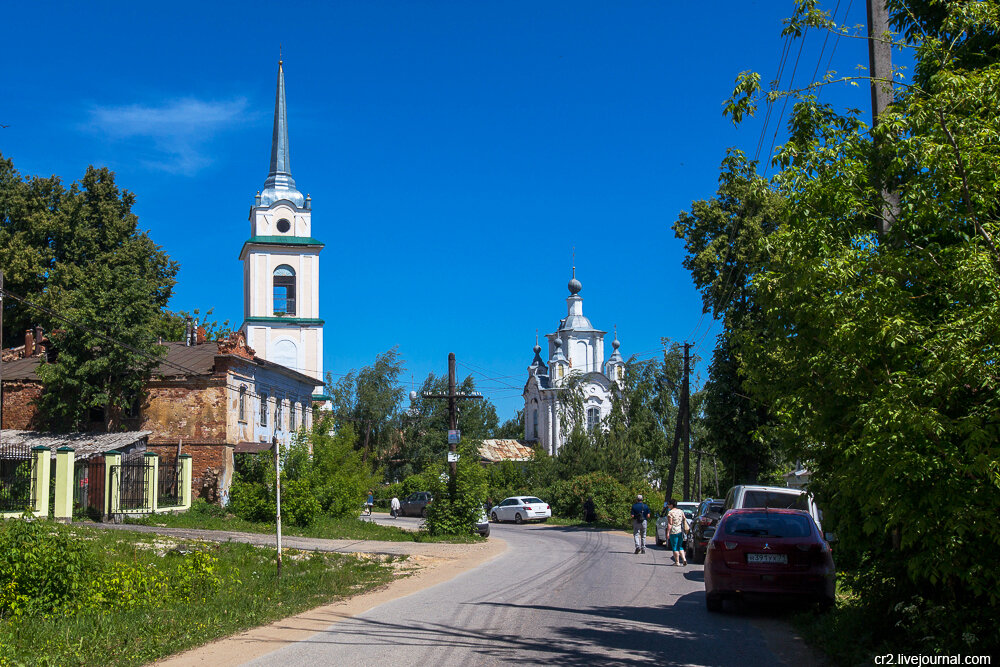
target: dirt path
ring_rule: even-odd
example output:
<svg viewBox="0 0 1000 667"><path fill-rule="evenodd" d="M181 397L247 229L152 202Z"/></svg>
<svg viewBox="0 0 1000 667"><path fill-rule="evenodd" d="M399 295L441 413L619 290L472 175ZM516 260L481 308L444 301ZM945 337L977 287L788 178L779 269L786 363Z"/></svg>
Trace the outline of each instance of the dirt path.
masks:
<svg viewBox="0 0 1000 667"><path fill-rule="evenodd" d="M344 599L180 653L154 664L171 666L208 665L215 667L239 665L284 646L305 639L337 622L361 613L389 601L406 596L447 581L498 556L508 548L505 541L493 538L484 543L458 544L337 540L295 537L282 539L283 548L352 554L407 555L408 559L398 578L389 584L364 594ZM105 524L106 529L151 533L185 539L224 542L230 541L248 543L260 546L274 546L274 537L270 535L222 531Z"/></svg>

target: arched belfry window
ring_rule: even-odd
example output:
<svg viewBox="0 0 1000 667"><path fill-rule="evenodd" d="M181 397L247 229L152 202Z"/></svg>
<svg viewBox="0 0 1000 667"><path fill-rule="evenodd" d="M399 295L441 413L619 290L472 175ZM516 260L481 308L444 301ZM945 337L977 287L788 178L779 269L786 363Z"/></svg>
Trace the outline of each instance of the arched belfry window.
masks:
<svg viewBox="0 0 1000 667"><path fill-rule="evenodd" d="M280 265L273 271L273 311L275 315L296 315L295 272L289 265Z"/></svg>

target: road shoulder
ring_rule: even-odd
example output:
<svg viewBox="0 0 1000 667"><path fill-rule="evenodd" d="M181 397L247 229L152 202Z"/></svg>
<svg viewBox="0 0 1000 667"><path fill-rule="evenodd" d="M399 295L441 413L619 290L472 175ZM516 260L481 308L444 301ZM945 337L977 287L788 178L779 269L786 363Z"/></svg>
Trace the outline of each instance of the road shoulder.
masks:
<svg viewBox="0 0 1000 667"><path fill-rule="evenodd" d="M404 597L447 581L462 573L480 566L502 554L508 548L505 541L494 538L483 543L469 544L425 544L403 543L415 548L408 554L408 570L390 584L364 594L341 600L180 653L154 664L175 667L195 665L210 665L220 667L242 664L293 643L304 640L336 623L393 600ZM381 544L368 550L362 542L352 545L352 550L341 548L336 550L342 553L373 554L385 554Z"/></svg>

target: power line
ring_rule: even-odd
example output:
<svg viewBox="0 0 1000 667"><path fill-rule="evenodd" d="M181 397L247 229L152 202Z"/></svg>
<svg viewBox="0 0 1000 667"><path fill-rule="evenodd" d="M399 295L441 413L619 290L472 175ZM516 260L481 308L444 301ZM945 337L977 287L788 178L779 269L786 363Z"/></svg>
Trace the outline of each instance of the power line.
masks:
<svg viewBox="0 0 1000 667"><path fill-rule="evenodd" d="M781 112L778 119L768 152L769 157L772 154L777 134L781 127L781 123L787 107L788 99L789 95L785 95ZM805 42L805 38L808 32L808 25L804 31L800 43L800 47L797 53L796 60L789 81L789 86L790 90L794 85L795 76ZM763 175L765 175L770 164L770 159L764 167Z"/></svg>
<svg viewBox="0 0 1000 667"><path fill-rule="evenodd" d="M107 335L58 312L29 300L6 289L0 289L0 294L14 299L29 307L40 311L68 325L82 330L111 344L116 345L155 362L159 365L164 365L175 369L186 375L201 376L202 372L185 366L141 349L125 342ZM227 380L225 387L239 392L245 385L237 385L231 384ZM246 394L258 398L270 397L247 389Z"/></svg>

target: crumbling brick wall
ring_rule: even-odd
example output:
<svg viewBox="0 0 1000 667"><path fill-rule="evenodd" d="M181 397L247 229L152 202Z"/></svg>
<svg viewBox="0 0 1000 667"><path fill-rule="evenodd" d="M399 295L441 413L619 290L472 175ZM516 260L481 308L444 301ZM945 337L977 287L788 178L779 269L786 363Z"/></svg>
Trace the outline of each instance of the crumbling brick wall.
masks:
<svg viewBox="0 0 1000 667"><path fill-rule="evenodd" d="M224 379L199 380L180 382L151 382L147 387L146 403L143 407L141 430L153 431L149 442L159 444L175 443L180 439L191 442L224 444L227 440L226 425L227 406Z"/></svg>
<svg viewBox="0 0 1000 667"><path fill-rule="evenodd" d="M37 428L38 412L35 400L41 396L42 390L41 383L34 382L14 381L3 381L2 425L4 429L30 430Z"/></svg>
<svg viewBox="0 0 1000 667"><path fill-rule="evenodd" d="M180 453L192 456L192 498L202 498L211 503L219 503L223 498L227 499L234 469L233 458L233 445L210 443L193 443L183 442ZM177 451L177 442L170 444L147 444L147 450L158 454L163 459L173 460Z"/></svg>

